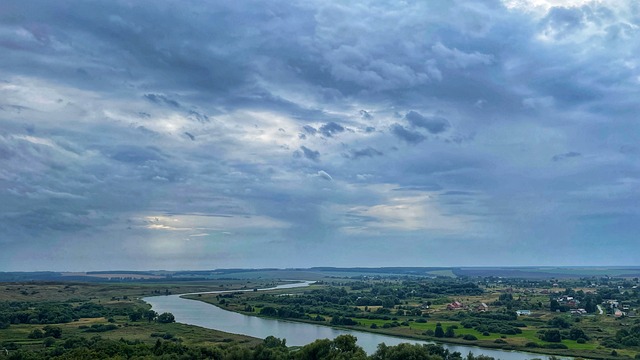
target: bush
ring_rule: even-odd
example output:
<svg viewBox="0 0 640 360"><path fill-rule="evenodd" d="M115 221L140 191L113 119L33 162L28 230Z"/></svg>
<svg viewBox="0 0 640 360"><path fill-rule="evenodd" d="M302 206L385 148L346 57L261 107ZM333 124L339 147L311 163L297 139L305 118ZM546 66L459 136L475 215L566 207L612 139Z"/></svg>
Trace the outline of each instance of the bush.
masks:
<svg viewBox="0 0 640 360"><path fill-rule="evenodd" d="M32 331L28 336L29 339L40 339L44 337L44 333L39 329L36 329Z"/></svg>
<svg viewBox="0 0 640 360"><path fill-rule="evenodd" d="M582 344L586 343L586 339L582 338L579 338L575 341L579 344Z"/></svg>
<svg viewBox="0 0 640 360"><path fill-rule="evenodd" d="M472 341L477 340L477 337L471 334L465 334L463 337L464 340L467 340Z"/></svg>
<svg viewBox="0 0 640 360"><path fill-rule="evenodd" d="M497 339L493 342L499 344L506 344L507 342L505 340L501 339Z"/></svg>
<svg viewBox="0 0 640 360"><path fill-rule="evenodd" d="M53 345L55 343L55 339L52 337L46 337L43 342L43 344L45 347L49 347Z"/></svg>
<svg viewBox="0 0 640 360"><path fill-rule="evenodd" d="M538 344L534 342L527 342L525 345L525 347L532 348L536 348L540 347L539 344Z"/></svg>

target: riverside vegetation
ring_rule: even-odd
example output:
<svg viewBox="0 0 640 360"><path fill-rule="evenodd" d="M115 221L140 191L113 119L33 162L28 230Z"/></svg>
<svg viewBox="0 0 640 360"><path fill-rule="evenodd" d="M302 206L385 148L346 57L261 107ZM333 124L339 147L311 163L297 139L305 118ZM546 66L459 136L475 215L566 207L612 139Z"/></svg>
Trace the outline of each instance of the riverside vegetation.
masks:
<svg viewBox="0 0 640 360"><path fill-rule="evenodd" d="M519 349L563 356L610 359L640 359L640 320L634 316L639 304L638 279L600 277L535 280L484 277L466 278L395 276L355 276L348 278L325 278L310 288L290 289L262 292L235 292L213 295L189 295L194 298L234 311L257 316L273 317L415 338L511 349ZM487 359L487 357L452 353L438 345L416 345L380 346L374 354L366 355L351 336L341 336L333 340L319 340L299 348L287 348L286 340L272 337L263 340L175 323L171 313L157 314L138 298L144 296L205 291L261 288L273 285L273 280L249 281L245 279L169 283L165 284L7 283L0 286L0 358L21 359L71 359L82 358L161 359L402 359ZM527 315L518 315L517 310L528 310Z"/></svg>

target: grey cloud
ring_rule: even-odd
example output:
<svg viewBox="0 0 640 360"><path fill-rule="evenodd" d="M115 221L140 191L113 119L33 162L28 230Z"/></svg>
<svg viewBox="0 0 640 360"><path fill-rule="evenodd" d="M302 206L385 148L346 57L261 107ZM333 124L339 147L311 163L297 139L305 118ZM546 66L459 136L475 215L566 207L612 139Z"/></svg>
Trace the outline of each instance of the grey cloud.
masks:
<svg viewBox="0 0 640 360"><path fill-rule="evenodd" d="M317 265L354 265L352 253L340 251L346 245L368 244L358 262L395 261L387 256L388 238L397 238L415 250L402 261L468 264L531 261L505 249L519 248L552 265L570 264L558 254L577 254L575 263L635 262L631 255L603 251L597 238L616 237L621 246L633 246L640 221L637 209L638 148L638 76L639 32L634 1L588 3L584 6L552 8L546 15L505 8L502 1L412 2L316 2L264 1L181 3L171 0L147 1L131 7L123 2L39 2L37 7L23 1L8 0L7 15L0 19L0 124L0 242L14 244L0 254L0 270L41 266L63 268L112 267L102 250L113 251L122 268L208 267L213 255L222 266ZM126 220L168 213L237 215L230 219L277 220L280 226L233 232L214 255L206 245L184 249L173 233L134 227L126 232ZM378 215L341 213L334 210L388 206L394 198L428 199L428 203L414 205L459 225L448 232L383 229L379 235L350 233L364 231L362 219L373 223ZM34 254L55 254L61 244L67 249L64 259L43 264ZM428 258L452 244L468 250L446 257ZM612 214L608 225L583 216L599 212ZM578 149L595 161L583 161L568 149ZM226 244L246 243L242 250ZM171 243L171 252L157 254ZM552 246L543 239L557 239Z"/></svg>
<svg viewBox="0 0 640 360"><path fill-rule="evenodd" d="M351 157L355 159L363 157L372 157L385 155L383 153L371 147L366 147L368 148L358 149L351 149L350 152Z"/></svg>
<svg viewBox="0 0 640 360"><path fill-rule="evenodd" d="M330 181L333 181L333 178L328 173L323 170L319 170L321 171L318 171L317 175L323 179Z"/></svg>
<svg viewBox="0 0 640 360"><path fill-rule="evenodd" d="M585 14L583 9L578 7L553 7L542 21L540 24L546 36L558 38L563 38L585 27L584 18L585 20Z"/></svg>
<svg viewBox="0 0 640 360"><path fill-rule="evenodd" d="M475 193L468 191L451 190L443 193L440 195L449 196L470 196L475 195Z"/></svg>
<svg viewBox="0 0 640 360"><path fill-rule="evenodd" d="M455 48L451 49L439 42L431 47L431 49L436 55L445 60L450 67L465 68L480 65L491 65L494 61L494 56L490 54L483 54L478 52L466 53Z"/></svg>
<svg viewBox="0 0 640 360"><path fill-rule="evenodd" d="M552 160L556 162L559 161L571 158L580 157L583 155L580 153L571 151L566 153L554 155L552 158Z"/></svg>
<svg viewBox="0 0 640 360"><path fill-rule="evenodd" d="M410 111L405 115L405 119L414 127L419 127L427 129L431 134L437 134L445 131L451 126L448 120L442 117L434 116L426 117L415 111Z"/></svg>
<svg viewBox="0 0 640 360"><path fill-rule="evenodd" d="M325 136L328 137L332 137L335 135L345 131L345 128L339 124L334 122L331 122L324 124L319 128L319 132Z"/></svg>
<svg viewBox="0 0 640 360"><path fill-rule="evenodd" d="M144 98L156 104L167 105L171 107L177 108L181 107L180 103L163 95L159 94L146 94L145 93Z"/></svg>
<svg viewBox="0 0 640 360"><path fill-rule="evenodd" d="M364 110L360 110L360 112L359 112L362 119L366 120L370 120L374 118L373 117L368 111Z"/></svg>
<svg viewBox="0 0 640 360"><path fill-rule="evenodd" d="M425 140L424 135L414 131L409 130L397 123L396 123L391 126L391 130L393 134L406 142L416 144L421 142Z"/></svg>
<svg viewBox="0 0 640 360"><path fill-rule="evenodd" d="M623 154L634 155L636 155L640 153L640 149L638 149L638 147L631 145L623 145L619 147L619 152Z"/></svg>
<svg viewBox="0 0 640 360"><path fill-rule="evenodd" d="M442 186L438 184L427 184L429 185L409 186L400 187L392 189L394 191L437 191L442 190Z"/></svg>
<svg viewBox="0 0 640 360"><path fill-rule="evenodd" d="M308 148L304 146L302 146L299 148L303 151L303 155L307 158L314 161L319 161L319 157L320 155L319 151L316 151Z"/></svg>
<svg viewBox="0 0 640 360"><path fill-rule="evenodd" d="M209 123L210 121L209 117L207 115L203 114L200 113L194 110L190 110L188 113L189 118L190 118L202 124Z"/></svg>
<svg viewBox="0 0 640 360"><path fill-rule="evenodd" d="M317 133L317 129L309 125L305 125L304 127L303 125L303 129L307 134L314 135Z"/></svg>
<svg viewBox="0 0 640 360"><path fill-rule="evenodd" d="M153 147L147 147L127 146L115 150L115 151L111 157L115 160L122 162L129 163L137 164L144 163L150 161L159 161L164 159L165 155L157 149Z"/></svg>

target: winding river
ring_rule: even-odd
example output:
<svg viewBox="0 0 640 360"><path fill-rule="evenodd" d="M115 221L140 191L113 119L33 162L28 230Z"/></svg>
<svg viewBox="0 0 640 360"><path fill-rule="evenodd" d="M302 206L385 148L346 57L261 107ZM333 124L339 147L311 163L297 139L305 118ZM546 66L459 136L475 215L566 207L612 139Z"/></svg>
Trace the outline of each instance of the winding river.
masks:
<svg viewBox="0 0 640 360"><path fill-rule="evenodd" d="M286 339L288 346L302 346L319 339L327 338L332 339L343 334L350 334L356 336L358 345L362 346L369 355L375 352L378 344L383 342L388 345L396 345L403 342L418 343L428 342L359 331L337 329L325 326L250 316L233 312L199 301L182 298L183 295L204 294L214 294L234 292L239 290L229 291L215 291L163 296L146 297L143 300L150 304L153 310L159 313L170 312L174 315L177 322L231 333L247 335L258 338L265 338L270 335ZM447 350L460 352L463 356L471 352L475 355L484 355L504 360L524 360L536 358L544 358L544 355L515 351L509 351L460 345L442 344ZM306 281L304 282L281 285L271 288L261 289L258 291L303 287L308 286L314 282Z"/></svg>

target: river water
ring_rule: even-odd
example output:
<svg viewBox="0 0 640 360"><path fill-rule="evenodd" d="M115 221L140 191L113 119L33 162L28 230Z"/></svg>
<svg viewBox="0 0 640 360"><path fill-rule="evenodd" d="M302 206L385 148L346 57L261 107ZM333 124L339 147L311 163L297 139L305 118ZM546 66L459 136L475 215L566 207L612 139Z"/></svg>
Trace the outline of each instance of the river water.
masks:
<svg viewBox="0 0 640 360"><path fill-rule="evenodd" d="M216 306L199 301L181 298L182 294L176 295L149 297L142 299L152 306L153 310L159 313L170 312L174 315L177 322L237 334L241 334L263 339L271 335L276 337L286 339L287 346L302 346L319 339L332 339L343 334L350 334L357 337L357 342L368 354L372 354L380 343L384 343L390 346L405 342L423 344L428 342L358 331L336 329L325 326L250 316L225 310ZM475 355L484 355L504 360L524 360L536 358L544 358L544 355L523 352L481 348L472 346L441 344L452 352L457 351L466 356L470 351ZM314 282L303 282L283 285L272 288L259 290L283 289L309 286ZM213 294L235 292L239 290L193 293L188 294Z"/></svg>

